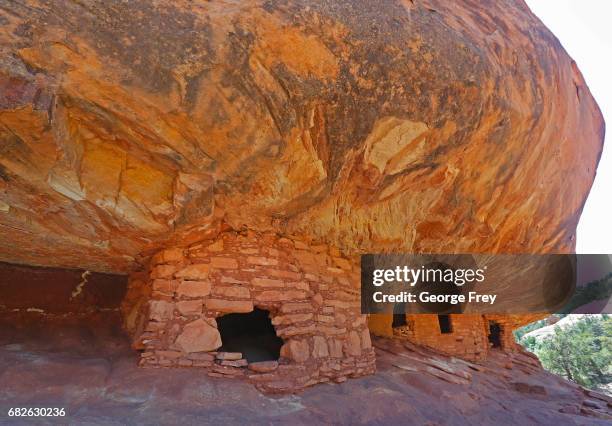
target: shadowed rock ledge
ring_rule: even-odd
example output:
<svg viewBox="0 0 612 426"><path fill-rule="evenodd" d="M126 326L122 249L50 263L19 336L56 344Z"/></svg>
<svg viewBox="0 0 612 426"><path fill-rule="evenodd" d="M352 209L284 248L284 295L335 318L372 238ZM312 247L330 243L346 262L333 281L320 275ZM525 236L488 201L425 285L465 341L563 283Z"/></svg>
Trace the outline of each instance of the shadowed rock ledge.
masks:
<svg viewBox="0 0 612 426"><path fill-rule="evenodd" d="M237 380L212 378L189 369L136 369L134 356L125 337L121 335L120 318L107 316L61 323L48 317L44 326L35 318L22 323L0 313L0 408L5 414L11 406L31 406L33 401L55 407L65 407L67 421L77 423L121 425L152 424L244 424L245 419L255 425L370 424L433 424L456 425L492 424L499 425L534 424L577 425L609 425L612 418L612 399L580 387L542 370L536 360L524 353L510 354L495 350L485 364L477 365L385 339L374 339L378 366L376 375L348 381L340 385L328 384L309 389L296 395L272 396L263 394L244 382Z"/></svg>

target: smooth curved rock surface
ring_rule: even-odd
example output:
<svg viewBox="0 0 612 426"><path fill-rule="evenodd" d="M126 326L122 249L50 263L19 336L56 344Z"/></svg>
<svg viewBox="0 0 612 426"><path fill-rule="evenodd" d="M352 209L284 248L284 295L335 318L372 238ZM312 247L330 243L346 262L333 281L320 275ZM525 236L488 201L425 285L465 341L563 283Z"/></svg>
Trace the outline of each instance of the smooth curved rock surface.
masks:
<svg viewBox="0 0 612 426"><path fill-rule="evenodd" d="M573 250L577 220L593 179L603 142L603 119L578 69L554 37L522 2L493 1L484 6L472 1L239 1L185 2L32 0L1 3L0 17L0 260L124 273L167 242L216 233L222 221L232 227L301 235L329 243L351 252L397 250L448 252L557 252Z"/></svg>

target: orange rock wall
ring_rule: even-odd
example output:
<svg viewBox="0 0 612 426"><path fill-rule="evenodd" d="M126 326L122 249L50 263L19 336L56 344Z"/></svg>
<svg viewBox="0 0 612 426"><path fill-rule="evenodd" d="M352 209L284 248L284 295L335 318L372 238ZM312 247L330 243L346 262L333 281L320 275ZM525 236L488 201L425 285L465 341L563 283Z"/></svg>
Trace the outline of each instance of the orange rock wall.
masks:
<svg viewBox="0 0 612 426"><path fill-rule="evenodd" d="M426 1L299 1L182 2L170 1L89 2L30 0L26 8L19 2L4 2L0 14L0 104L0 261L124 273L139 269L146 257L191 235L213 229L216 218L234 227L312 238L351 253L391 251L446 253L565 253L574 250L576 224L594 178L603 143L603 118L578 68L553 36L522 2Z"/></svg>
<svg viewBox="0 0 612 426"><path fill-rule="evenodd" d="M302 242L267 234L224 232L217 240L197 243L185 248L173 248L162 251L152 258L147 278L138 273L133 275L123 309L126 328L133 334L135 346L142 349L140 364L144 366L185 367L202 367L210 374L231 377L246 377L266 391L288 391L331 380L338 381L375 372L374 355L365 316L360 314L359 289L360 278L355 259L347 259L338 251L325 245L311 246ZM215 359L216 350L222 345L215 318L230 313L244 313L252 311L255 307L268 310L277 334L284 341L278 367L262 373Z"/></svg>

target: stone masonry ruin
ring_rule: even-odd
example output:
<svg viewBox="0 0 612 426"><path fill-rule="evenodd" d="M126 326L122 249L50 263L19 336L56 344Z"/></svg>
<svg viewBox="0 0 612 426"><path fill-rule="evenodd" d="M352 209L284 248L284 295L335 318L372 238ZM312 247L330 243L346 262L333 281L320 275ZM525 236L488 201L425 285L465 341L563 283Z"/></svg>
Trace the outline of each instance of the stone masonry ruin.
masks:
<svg viewBox="0 0 612 426"><path fill-rule="evenodd" d="M140 350L140 365L146 367L193 367L201 369L211 376L247 379L266 392L290 392L327 381L341 382L350 377L357 377L375 372L375 359L369 333L411 341L443 353L474 361L483 361L492 347L512 352L517 349L511 331L522 324L538 317L464 314L439 315L383 314L365 316L360 313L360 270L358 257L345 255L335 248L324 244L313 244L268 233L226 230L214 238L163 250L152 256L145 271L130 275L127 294L122 306L125 327L132 336L134 348ZM495 337L491 337L491 323L497 324Z"/></svg>
<svg viewBox="0 0 612 426"><path fill-rule="evenodd" d="M499 349L511 352L518 349L511 332L522 325L541 318L539 314L527 315L494 315L460 314L441 315L429 314L397 314L384 314L370 315L368 319L369 329L376 335L408 340L413 343L431 348L439 352L474 361L481 361L485 359L491 349Z"/></svg>
<svg viewBox="0 0 612 426"><path fill-rule="evenodd" d="M127 329L131 331L135 347L142 350L140 362L142 366L171 367L200 367L212 376L245 377L265 391L291 391L325 381L339 382L375 372L375 360L365 316L360 313L359 291L360 277L356 259L343 256L338 250L326 245L315 245L267 234L225 232L213 241L203 241L186 247L165 249L152 257L147 274L134 274L131 278L123 308ZM252 314L252 325L262 320L264 329L252 329L254 334L265 333L266 313L281 343L279 359L253 363L244 355L250 351L266 352L266 347L254 348L254 339L243 341L244 347L240 347L240 339L234 339L230 352L221 350L225 346L219 324L232 315L235 328L240 314ZM269 336L264 336L270 348L279 342ZM229 329L229 336L240 334L240 330Z"/></svg>

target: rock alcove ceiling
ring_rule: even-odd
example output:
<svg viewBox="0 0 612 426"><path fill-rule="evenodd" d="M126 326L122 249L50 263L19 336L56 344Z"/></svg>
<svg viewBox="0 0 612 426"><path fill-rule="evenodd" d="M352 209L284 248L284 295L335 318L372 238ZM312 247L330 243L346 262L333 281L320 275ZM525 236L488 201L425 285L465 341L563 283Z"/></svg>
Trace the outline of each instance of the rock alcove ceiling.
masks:
<svg viewBox="0 0 612 426"><path fill-rule="evenodd" d="M603 144L604 120L576 66L558 42L522 2L494 1L483 7L468 1L344 1L340 2L298 1L124 2L37 0L2 4L0 16L0 261L84 269L127 274L160 248L216 236L224 227L295 235L337 247L351 254L368 251L497 252L564 252L573 250L576 223L592 182Z"/></svg>

